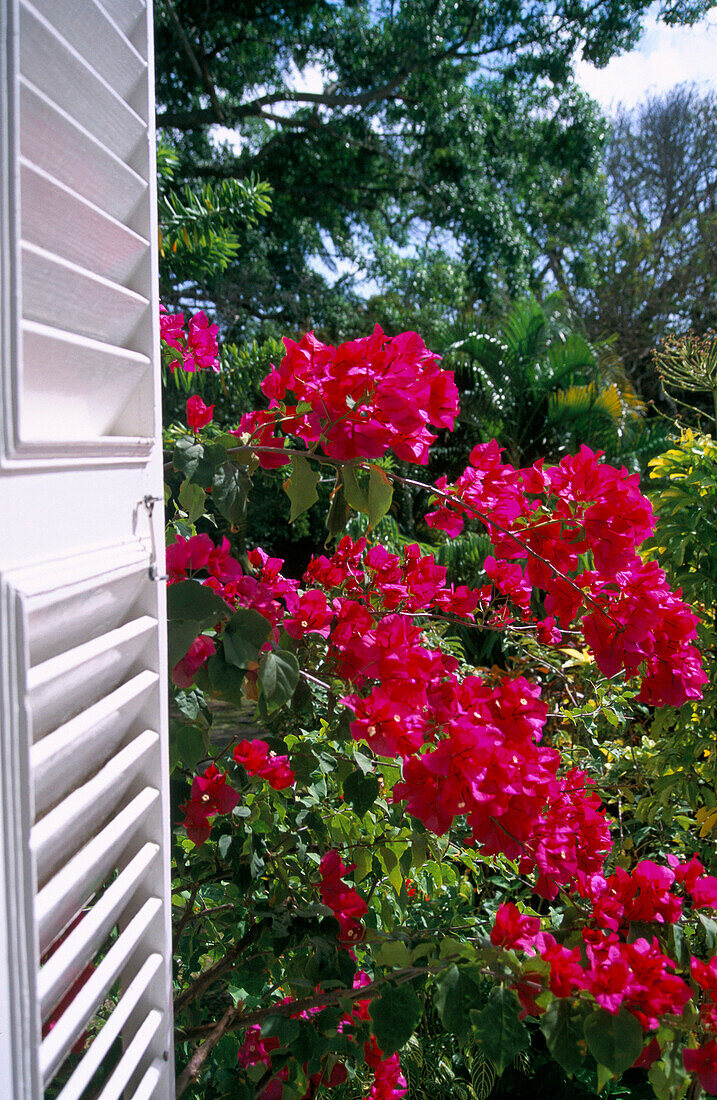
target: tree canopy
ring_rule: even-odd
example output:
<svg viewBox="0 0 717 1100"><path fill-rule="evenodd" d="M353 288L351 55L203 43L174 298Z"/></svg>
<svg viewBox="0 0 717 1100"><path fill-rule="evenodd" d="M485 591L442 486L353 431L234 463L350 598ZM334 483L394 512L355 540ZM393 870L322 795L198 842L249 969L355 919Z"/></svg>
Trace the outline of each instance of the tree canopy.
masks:
<svg viewBox="0 0 717 1100"><path fill-rule="evenodd" d="M176 181L193 185L258 176L273 188L271 213L254 226L239 226L239 258L218 275L173 285L175 300L194 303L212 298L231 335L317 325L332 334L372 319L357 291L367 274L381 286L390 285L392 264L418 247L435 245L465 270L465 300L489 301L505 291L520 292L549 272L579 272L584 249L603 207L599 151L606 129L598 109L575 85L571 69L576 55L601 64L637 39L648 4L644 0L536 3L471 0L422 2L254 4L243 0L162 0L156 7L158 124L179 153ZM666 2L660 7L663 20L693 22L707 9L705 2ZM339 280L326 274L330 265L338 265Z"/></svg>

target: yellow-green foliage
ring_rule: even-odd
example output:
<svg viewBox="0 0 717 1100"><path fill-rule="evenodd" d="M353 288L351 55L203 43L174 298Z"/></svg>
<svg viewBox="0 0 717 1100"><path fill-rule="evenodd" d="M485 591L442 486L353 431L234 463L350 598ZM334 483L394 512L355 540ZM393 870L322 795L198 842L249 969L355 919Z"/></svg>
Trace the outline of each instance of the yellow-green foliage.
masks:
<svg viewBox="0 0 717 1100"><path fill-rule="evenodd" d="M715 628L715 606L717 602L717 441L697 432L685 431L672 448L652 461L650 475L657 483L653 503L657 516L657 528L649 553L667 571L672 583L680 588L699 616L698 643L710 681L704 688L704 699L656 712L651 729L651 743L645 745L648 769L652 777L652 794L644 800L642 809L652 818L661 804L668 819L678 812L680 802L697 812L696 823L703 838L717 828L717 634Z"/></svg>

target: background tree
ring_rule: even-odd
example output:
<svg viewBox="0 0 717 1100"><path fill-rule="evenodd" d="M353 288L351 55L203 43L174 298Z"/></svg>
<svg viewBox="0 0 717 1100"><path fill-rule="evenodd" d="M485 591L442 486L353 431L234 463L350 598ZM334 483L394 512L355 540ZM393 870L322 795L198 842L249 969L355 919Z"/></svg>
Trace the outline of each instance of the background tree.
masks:
<svg viewBox="0 0 717 1100"><path fill-rule="evenodd" d="M658 380L650 365L653 345L670 333L683 333L690 329L700 336L717 323L717 96L713 91L702 95L694 86L682 85L662 96L655 96L631 111L620 109L614 120L605 159L608 194L608 223L593 254L597 277L591 290L580 297L585 322L592 337L615 334L615 349L623 359L630 378L645 396L656 396Z"/></svg>
<svg viewBox="0 0 717 1100"><path fill-rule="evenodd" d="M230 337L318 325L331 338L355 328L356 312L369 325L356 289L378 244L404 255L439 234L441 247L464 266L468 295L490 301L505 289L517 293L552 269L572 279L602 206L598 152L605 127L597 109L572 83L571 67L576 54L600 64L638 39L646 0L525 4L480 0L327 4L313 0L258 5L244 0L164 0L156 5L158 124L177 147L179 184L259 177L274 188L273 212L256 225L240 228L241 259L215 275L175 285L176 303L215 302ZM667 21L695 21L707 3L669 0L660 6ZM342 277L334 286L317 260L337 265Z"/></svg>

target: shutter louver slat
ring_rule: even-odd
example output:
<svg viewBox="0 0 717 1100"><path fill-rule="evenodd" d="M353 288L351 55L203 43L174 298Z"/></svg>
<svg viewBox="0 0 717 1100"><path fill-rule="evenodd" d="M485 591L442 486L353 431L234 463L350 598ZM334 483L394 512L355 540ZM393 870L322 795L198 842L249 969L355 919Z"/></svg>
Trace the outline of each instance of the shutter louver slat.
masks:
<svg viewBox="0 0 717 1100"><path fill-rule="evenodd" d="M146 588L146 578L141 565L97 584L94 577L88 582L72 586L70 591L64 587L51 598L42 596L36 608L31 605L28 612L30 654L31 665L35 666L123 625L137 616L142 595Z"/></svg>
<svg viewBox="0 0 717 1100"><path fill-rule="evenodd" d="M154 861L159 851L158 844L146 843L68 936L58 947L40 970L38 978L38 990L43 1022L60 1001L64 992L73 985L84 969L94 957L132 899L135 888Z"/></svg>
<svg viewBox="0 0 717 1100"><path fill-rule="evenodd" d="M146 1073L137 1089L130 1098L130 1100L148 1100L155 1095L155 1089L159 1083L166 1068L161 1061L157 1059L152 1064Z"/></svg>
<svg viewBox="0 0 717 1100"><path fill-rule="evenodd" d="M98 1004L102 1002L131 956L149 925L159 914L163 903L157 898L149 898L123 931L43 1041L40 1050L40 1065L44 1082L50 1080L94 1014Z"/></svg>
<svg viewBox="0 0 717 1100"><path fill-rule="evenodd" d="M147 788L139 794L90 842L36 895L36 916L41 952L45 951L90 898L102 885L135 834L159 800L159 792L152 788Z"/></svg>
<svg viewBox="0 0 717 1100"><path fill-rule="evenodd" d="M98 1096L98 1100L121 1100L121 1096L158 1029L161 1023L161 1013L152 1009L145 1019L127 1048L122 1058L108 1082Z"/></svg>
<svg viewBox="0 0 717 1100"><path fill-rule="evenodd" d="M22 231L24 240L113 282L131 286L140 266L147 263L147 241L139 235L34 164L24 160L21 165L21 182L23 190Z"/></svg>
<svg viewBox="0 0 717 1100"><path fill-rule="evenodd" d="M130 669L141 657L142 643L150 639L156 629L156 621L147 615L116 629L101 637L50 659L31 671L28 677L28 685L33 713L33 739L38 740L98 700L99 696L114 689L127 675Z"/></svg>
<svg viewBox="0 0 717 1100"><path fill-rule="evenodd" d="M152 954L146 960L121 997L111 1015L59 1094L56 1100L80 1100L93 1076L103 1063L109 1052L138 1003L160 968L162 961L160 954Z"/></svg>
<svg viewBox="0 0 717 1100"><path fill-rule="evenodd" d="M133 407L134 426L142 436L149 435L151 427L145 393L151 384L151 364L141 354L28 321L23 323L24 367L25 390L23 404L24 421L29 438L37 438L43 431L47 438L59 441L78 441L90 430L95 437L114 436L108 443L116 449L123 441L122 419L129 405ZM54 416L49 424L47 413L47 371L52 370ZM81 387L82 393L78 401L77 391Z"/></svg>
<svg viewBox="0 0 717 1100"><path fill-rule="evenodd" d="M116 810L128 787L140 770L144 757L158 745L158 735L152 731L145 731L115 756L88 782L77 789L33 827L29 844L35 856L38 885L42 887L51 875L57 873L59 866L97 831Z"/></svg>
<svg viewBox="0 0 717 1100"><path fill-rule="evenodd" d="M20 78L20 113L24 123L21 132L21 152L28 162L36 165L143 236L146 229L143 203L148 191L147 181L100 140L94 137L70 115L60 109L43 93L24 78Z"/></svg>
<svg viewBox="0 0 717 1100"><path fill-rule="evenodd" d="M25 319L88 337L113 346L122 346L135 351L141 343L140 325L146 320L148 300L137 293L82 268L35 245L23 242L22 249L23 271L23 294ZM95 300L99 306L96 314L79 314L70 308L71 303L89 299Z"/></svg>
<svg viewBox="0 0 717 1100"><path fill-rule="evenodd" d="M30 752L30 764L33 778L36 816L45 813L106 760L118 747L135 720L149 691L156 688L158 679L156 674L147 670L137 675L94 705L32 746Z"/></svg>
<svg viewBox="0 0 717 1100"><path fill-rule="evenodd" d="M20 7L20 67L24 76L60 107L71 112L88 131L100 140L104 140L105 135L112 135L112 146L123 160L132 161L146 133L146 125L137 113L116 93L99 73L89 67L77 51L59 36L50 22L36 12L26 0L22 0Z"/></svg>
<svg viewBox="0 0 717 1100"><path fill-rule="evenodd" d="M101 60L102 74L115 91L124 99L130 100L137 91L140 81L146 80L147 63L117 25L99 5L92 3L81 5L59 3L55 0L32 0L33 7L48 20L66 41L70 41L88 64L94 68L98 60L94 48L97 41L105 41L105 48Z"/></svg>
<svg viewBox="0 0 717 1100"><path fill-rule="evenodd" d="M146 6L143 0L98 0L99 6L106 11L135 47L142 57L146 57L146 31L143 24L146 19Z"/></svg>

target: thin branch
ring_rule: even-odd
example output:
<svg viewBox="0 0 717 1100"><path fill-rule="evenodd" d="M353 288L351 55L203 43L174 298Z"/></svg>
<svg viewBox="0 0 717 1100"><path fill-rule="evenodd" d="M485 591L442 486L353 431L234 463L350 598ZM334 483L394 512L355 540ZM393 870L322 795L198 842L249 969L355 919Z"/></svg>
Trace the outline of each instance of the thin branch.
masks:
<svg viewBox="0 0 717 1100"><path fill-rule="evenodd" d="M221 959L206 970L188 987L176 997L174 1004L175 1014L188 1004L202 995L213 982L232 969L245 950L258 939L266 924L267 920L262 920L253 925L245 935L230 949L225 953Z"/></svg>
<svg viewBox="0 0 717 1100"><path fill-rule="evenodd" d="M267 1007L246 1012L241 1007L235 1010L226 1030L231 1031L244 1029L254 1024L261 1023L269 1016L291 1017L313 1009L361 999L370 999L381 991L387 979L379 979L361 987L340 989L316 993L304 998L287 1003L276 1003ZM439 964L434 962L430 966L418 967L409 967L399 971L393 971L389 977L394 984L403 984L418 977L449 965L452 960L447 958ZM210 1032L215 1025L199 1025L180 1034L183 1039L197 1038Z"/></svg>
<svg viewBox="0 0 717 1100"><path fill-rule="evenodd" d="M198 59L190 40L185 31L178 16L172 0L165 0L167 10L174 25L188 59L192 67L210 98L212 105L212 120L223 124L224 116L220 106L215 88L209 73L204 52L202 52L202 63Z"/></svg>
<svg viewBox="0 0 717 1100"><path fill-rule="evenodd" d="M200 884L196 883L191 887L189 898L183 911L182 915L173 931L173 943L177 943L185 927L192 915L194 903L200 888Z"/></svg>
<svg viewBox="0 0 717 1100"><path fill-rule="evenodd" d="M191 1083L197 1079L200 1074L202 1066L211 1052L229 1028L235 1014L236 1010L232 1005L224 1014L219 1022L213 1028L206 1039L195 1051L187 1065L176 1081L176 1097L179 1098L184 1093Z"/></svg>

